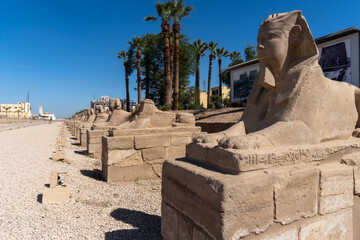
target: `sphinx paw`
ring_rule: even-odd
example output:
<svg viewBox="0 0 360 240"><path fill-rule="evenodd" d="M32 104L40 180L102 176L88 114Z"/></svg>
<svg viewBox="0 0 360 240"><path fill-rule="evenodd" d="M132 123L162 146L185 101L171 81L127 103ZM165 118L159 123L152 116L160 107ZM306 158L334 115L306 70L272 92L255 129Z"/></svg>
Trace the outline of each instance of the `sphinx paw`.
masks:
<svg viewBox="0 0 360 240"><path fill-rule="evenodd" d="M225 148L232 148L241 149L247 146L246 142L247 144L246 136L231 136L233 137L228 137L222 138L219 142L218 146Z"/></svg>
<svg viewBox="0 0 360 240"><path fill-rule="evenodd" d="M245 149L253 149L271 146L271 141L270 143L268 139L261 135L248 135L244 136L238 136L228 137L222 138L219 142L219 146L224 148Z"/></svg>
<svg viewBox="0 0 360 240"><path fill-rule="evenodd" d="M215 133L211 134L202 133L195 135L193 138L193 142L196 143L216 143L222 138L225 136L223 133Z"/></svg>

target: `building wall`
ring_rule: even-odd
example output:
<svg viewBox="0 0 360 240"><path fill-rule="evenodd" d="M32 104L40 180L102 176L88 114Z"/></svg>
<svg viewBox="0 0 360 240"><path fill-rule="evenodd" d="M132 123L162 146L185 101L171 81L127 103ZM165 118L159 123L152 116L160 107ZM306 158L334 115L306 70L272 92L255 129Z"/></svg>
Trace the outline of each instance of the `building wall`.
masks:
<svg viewBox="0 0 360 240"><path fill-rule="evenodd" d="M256 79L250 79L250 74L253 78L252 74L256 72L256 77L258 73L260 68L258 63L257 63L238 69L231 71L230 76L231 79L230 84L231 90L232 88L231 95L231 102L240 102L246 99L248 94L244 93L246 92L248 93L251 88L249 89L245 89L241 88L240 90L239 84L244 81L253 81Z"/></svg>
<svg viewBox="0 0 360 240"><path fill-rule="evenodd" d="M230 96L230 87L222 86L222 99L229 98ZM215 88L211 88L211 91L212 95L218 95L219 87L213 87Z"/></svg>
<svg viewBox="0 0 360 240"><path fill-rule="evenodd" d="M204 108L206 109L207 107L207 92L200 92L200 105Z"/></svg>
<svg viewBox="0 0 360 240"><path fill-rule="evenodd" d="M11 104L0 104L0 117L15 118L30 118L31 114L31 112L30 103L26 102L21 102L23 103Z"/></svg>
<svg viewBox="0 0 360 240"><path fill-rule="evenodd" d="M343 81L347 82L354 85L358 87L360 86L359 81L359 65L360 67L359 58L359 32L351 35L343 37L331 41L325 42L327 43L318 44L319 54L319 63L323 67L324 73L327 77L335 79L336 77L339 78L339 72L344 68L345 75ZM323 63L324 59L322 58L323 50L326 50L326 48L332 51L334 55L339 56L343 55L348 58L349 62L348 64L339 62L341 63L337 64L345 67L341 67L334 66L332 70L328 71L324 68L325 67ZM335 46L340 44L345 45L345 49L341 48L336 51ZM328 60L328 62L341 61L341 56L339 60L333 58ZM335 62L331 65L337 65Z"/></svg>

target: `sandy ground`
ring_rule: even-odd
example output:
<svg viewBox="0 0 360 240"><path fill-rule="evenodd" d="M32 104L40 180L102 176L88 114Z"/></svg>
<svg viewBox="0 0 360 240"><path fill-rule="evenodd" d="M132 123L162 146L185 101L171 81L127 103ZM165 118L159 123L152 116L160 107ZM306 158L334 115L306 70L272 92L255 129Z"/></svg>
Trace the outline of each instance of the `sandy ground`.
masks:
<svg viewBox="0 0 360 240"><path fill-rule="evenodd" d="M52 123L0 132L0 191L0 239L160 239L160 223L161 185L160 180L140 181L125 183L107 184L101 180L100 161L86 157L82 150L67 132L65 151L65 157L68 162L56 162L50 159L61 123ZM71 199L69 203L57 204L42 204L41 202L44 185L49 183L50 171L67 171L69 175L69 185L71 189Z"/></svg>
<svg viewBox="0 0 360 240"><path fill-rule="evenodd" d="M17 123L1 124L0 122L0 132L12 130L22 128L33 126L45 124L49 124L49 122L39 121L34 121L32 122L21 122Z"/></svg>

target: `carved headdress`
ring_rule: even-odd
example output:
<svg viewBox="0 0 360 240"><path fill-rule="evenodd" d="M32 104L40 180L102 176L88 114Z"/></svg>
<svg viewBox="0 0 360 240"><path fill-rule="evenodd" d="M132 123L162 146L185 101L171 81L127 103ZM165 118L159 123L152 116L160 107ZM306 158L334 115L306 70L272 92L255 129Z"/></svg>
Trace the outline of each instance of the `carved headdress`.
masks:
<svg viewBox="0 0 360 240"><path fill-rule="evenodd" d="M318 55L318 50L307 23L301 11L292 11L292 12L269 15L261 25L259 30L266 33L270 30L280 30L284 33L286 38L288 38L288 45L286 62L288 69L298 63L308 59L317 59ZM260 58L260 70L257 81L258 87L254 86L255 93L249 95L248 103L255 103L261 87L268 88L275 88L276 84L275 79L272 73L269 69L267 65L263 63ZM282 89L279 94L281 96L277 101L281 99L284 100L284 96L290 94L288 91L293 89L289 86ZM296 83L288 83L293 85L294 89Z"/></svg>

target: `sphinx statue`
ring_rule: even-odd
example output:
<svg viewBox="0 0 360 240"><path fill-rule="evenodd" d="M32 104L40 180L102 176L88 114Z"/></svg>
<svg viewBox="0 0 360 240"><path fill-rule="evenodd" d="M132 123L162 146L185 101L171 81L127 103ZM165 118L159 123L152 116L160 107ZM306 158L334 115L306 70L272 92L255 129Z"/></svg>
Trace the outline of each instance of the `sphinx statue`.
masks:
<svg viewBox="0 0 360 240"><path fill-rule="evenodd" d="M97 105L95 108L95 114L96 116L94 121L92 122L95 123L102 123L107 121L109 117L109 114L108 113L104 111L103 107L101 105Z"/></svg>
<svg viewBox="0 0 360 240"><path fill-rule="evenodd" d="M88 108L85 112L86 116L87 114L87 120L86 118L85 123L91 123L95 120L96 116L95 116L93 108Z"/></svg>
<svg viewBox="0 0 360 240"><path fill-rule="evenodd" d="M100 123L96 122L92 127L92 129L96 129L100 127L115 127L120 125L130 120L130 119L132 115L128 112L121 109L121 103L119 99L115 98L111 98L109 101L109 110L111 113L108 118L106 122L102 122Z"/></svg>
<svg viewBox="0 0 360 240"><path fill-rule="evenodd" d="M151 99L145 99L139 104L138 104L132 113L132 117L129 121L124 123L117 127L119 129L126 129L133 128L137 129L142 128L148 128L167 127L171 126L176 120L176 114L171 112L165 112L158 109L157 108L154 103Z"/></svg>
<svg viewBox="0 0 360 240"><path fill-rule="evenodd" d="M318 61L318 50L307 23L300 10L291 12L271 15L261 24L257 38L257 49L260 66L260 71L249 95L247 104L242 117L240 121L232 127L222 132L211 134L199 134L193 138L193 142L202 143L218 142L219 147L228 148L245 149L268 148L288 145L313 144L338 139L346 139L350 137L358 125L359 111L359 89L347 83L334 81L325 77Z"/></svg>

